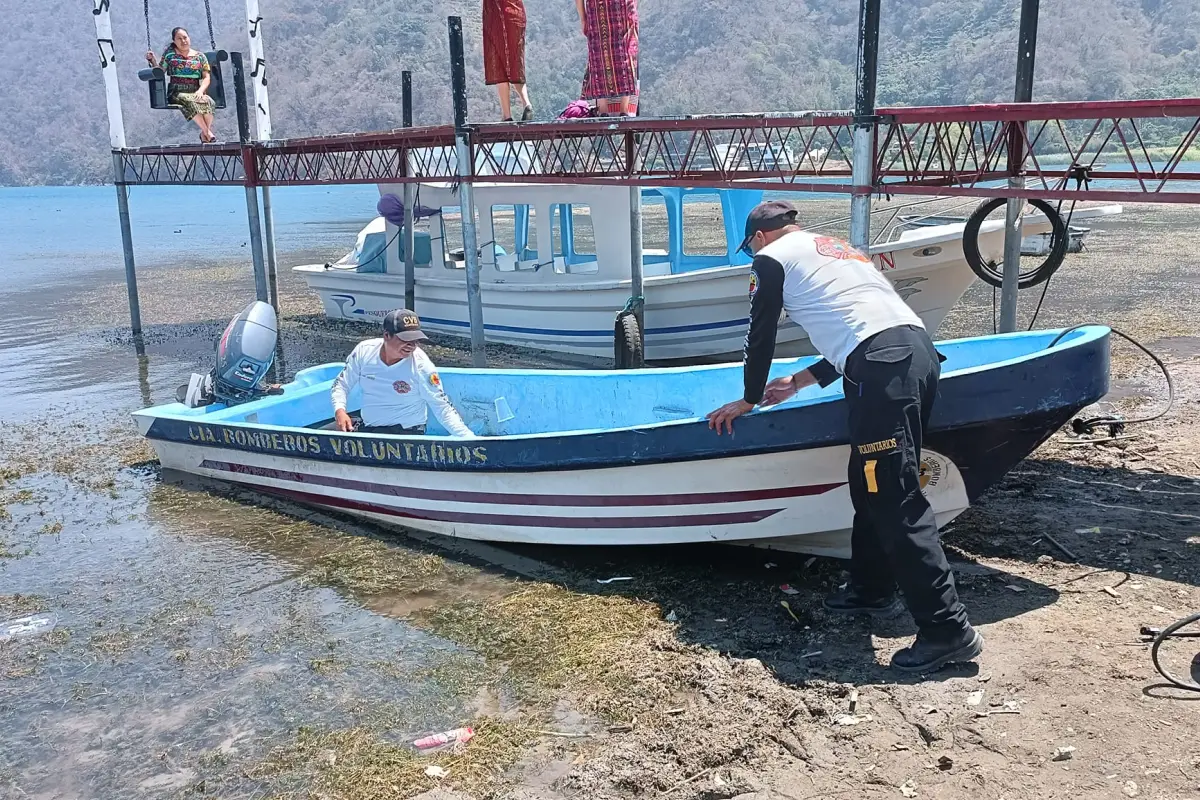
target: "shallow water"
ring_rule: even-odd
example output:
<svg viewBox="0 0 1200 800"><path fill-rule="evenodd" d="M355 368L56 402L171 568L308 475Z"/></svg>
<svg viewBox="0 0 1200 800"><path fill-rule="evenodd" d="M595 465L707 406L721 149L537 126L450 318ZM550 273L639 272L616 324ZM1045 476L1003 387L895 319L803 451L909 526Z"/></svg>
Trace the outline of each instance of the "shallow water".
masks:
<svg viewBox="0 0 1200 800"><path fill-rule="evenodd" d="M254 296L244 250L244 208L218 189L203 194L210 205L183 227L163 210L180 200L179 190L135 190L133 210L146 329L144 353L130 343L112 189L0 189L0 373L5 377L0 462L8 471L0 490L0 621L44 609L57 615L57 628L40 636L0 643L0 797L165 797L196 783L198 773L231 762L247 763L294 736L300 726L372 724L398 741L461 724L478 698L429 674L446 657L475 658L454 643L404 619L429 605L504 594L507 580L371 537L373 532L339 521L257 506L238 498L165 483L140 446L128 412L169 399L192 370L205 369L227 318ZM374 211L374 187L275 195L282 266L314 256L339 255ZM357 333L323 342L297 329L284 353L288 371L342 356ZM222 789L227 796L254 792L258 783L231 772ZM177 228L205 243L180 262ZM362 572L363 555L379 574Z"/></svg>

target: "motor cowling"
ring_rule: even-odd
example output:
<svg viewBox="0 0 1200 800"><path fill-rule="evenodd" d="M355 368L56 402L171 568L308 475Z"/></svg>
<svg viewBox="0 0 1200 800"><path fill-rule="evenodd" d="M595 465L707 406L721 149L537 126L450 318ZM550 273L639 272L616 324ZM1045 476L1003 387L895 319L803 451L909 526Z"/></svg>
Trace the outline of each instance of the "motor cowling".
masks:
<svg viewBox="0 0 1200 800"><path fill-rule="evenodd" d="M263 301L253 301L233 318L225 329L217 347L216 367L207 375L193 374L188 384L179 388L177 399L191 408L218 402L229 406L247 402L267 394L269 390L261 385L273 363L278 336L277 316L273 307Z"/></svg>

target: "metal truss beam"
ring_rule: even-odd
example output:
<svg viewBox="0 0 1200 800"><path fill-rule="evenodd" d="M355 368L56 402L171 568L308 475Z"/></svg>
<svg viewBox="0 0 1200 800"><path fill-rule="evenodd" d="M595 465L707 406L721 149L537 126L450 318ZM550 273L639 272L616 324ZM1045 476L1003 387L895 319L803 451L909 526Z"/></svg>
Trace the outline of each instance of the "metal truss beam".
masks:
<svg viewBox="0 0 1200 800"><path fill-rule="evenodd" d="M1029 198L1182 203L1200 203L1200 172L1188 170L1188 158L1200 148L1200 98L1110 102L1005 104L881 109L876 121L874 187L879 193L998 197L1016 194ZM788 114L580 120L521 124L481 124L469 129L474 181L760 188L772 190L850 193L852 113L843 111ZM152 147L117 150L126 184L259 185L268 186L367 183L459 182L452 125L274 141L245 145ZM1013 172L1025 178L1025 189L1010 189L1006 180ZM1017 141L1024 145L1010 164L1009 147Z"/></svg>

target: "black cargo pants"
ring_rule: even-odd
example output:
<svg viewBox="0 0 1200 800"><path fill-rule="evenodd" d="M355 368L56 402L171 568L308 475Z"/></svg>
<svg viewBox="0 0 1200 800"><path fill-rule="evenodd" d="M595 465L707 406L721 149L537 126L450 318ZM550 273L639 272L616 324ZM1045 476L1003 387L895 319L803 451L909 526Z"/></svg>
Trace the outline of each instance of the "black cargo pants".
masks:
<svg viewBox="0 0 1200 800"><path fill-rule="evenodd" d="M923 433L930 417L940 374L939 358L926 331L911 325L884 330L861 343L846 360L843 372L845 396L848 402L851 449L848 476L854 510L851 569L852 585L867 597L888 594L898 587L909 610L921 631L934 638L955 637L967 624L966 611L958 597L952 573L940 543L934 513L921 490L919 472Z"/></svg>

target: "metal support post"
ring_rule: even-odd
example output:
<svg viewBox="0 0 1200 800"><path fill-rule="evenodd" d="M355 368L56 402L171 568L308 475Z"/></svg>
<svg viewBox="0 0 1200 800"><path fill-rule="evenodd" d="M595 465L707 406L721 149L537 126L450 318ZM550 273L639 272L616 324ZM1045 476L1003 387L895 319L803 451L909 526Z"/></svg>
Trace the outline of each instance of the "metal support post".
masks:
<svg viewBox="0 0 1200 800"><path fill-rule="evenodd" d="M644 324L644 307L643 266L644 262L643 245L643 217L641 199L641 186L630 186L631 279L631 300L633 312L638 324L639 335L642 341L639 350L644 354L645 333ZM634 364L635 368L643 364Z"/></svg>
<svg viewBox="0 0 1200 800"><path fill-rule="evenodd" d="M1023 198L1011 197L1007 203L999 332L1015 332L1017 325L1020 262L1022 235L1020 213L1024 203ZM1032 95L1039 9L1039 0L1022 0L1015 92L1015 102L1032 102ZM1018 190L1024 188L1023 166L1025 158L1025 123L1011 123L1008 145L1009 169L1009 188Z"/></svg>
<svg viewBox="0 0 1200 800"><path fill-rule="evenodd" d="M644 367L645 338L644 317L644 287L643 212L641 200L641 186L634 185L629 187L631 249L630 253L631 283L631 297L630 301L637 324L640 341L639 352L643 354L643 363L636 363L629 365L634 368ZM637 174L637 149L634 133L627 133L625 141L626 161L631 177Z"/></svg>
<svg viewBox="0 0 1200 800"><path fill-rule="evenodd" d="M133 249L127 185L123 181L121 156L114 152L113 157L115 183L117 195L120 226L132 333L135 338L140 337L142 330L140 314L140 306Z"/></svg>
<svg viewBox="0 0 1200 800"><path fill-rule="evenodd" d="M263 230L265 242L265 255L270 303L275 309L278 316L279 305L277 267L273 217L270 194L270 187L264 186L261 188L262 196Z"/></svg>
<svg viewBox="0 0 1200 800"><path fill-rule="evenodd" d="M865 253L869 253L870 237L871 194L873 189L875 161L875 110L880 14L880 0L860 0L855 107L853 131L853 147L851 215L851 244Z"/></svg>
<svg viewBox="0 0 1200 800"><path fill-rule="evenodd" d="M242 53L234 51L230 55L234 80L239 139L242 145L242 154L245 173L245 188L250 238L257 300L270 303L270 295L263 249L261 221L256 184L256 176L252 151L249 145L251 141L245 77Z"/></svg>
<svg viewBox="0 0 1200 800"><path fill-rule="evenodd" d="M132 334L134 335L135 347L143 347L140 338L142 330L128 199L128 190L123 172L123 162L119 152L126 146L115 53L111 24L109 0L94 0L92 10L96 33L96 39L105 87L106 103L113 162L114 180L117 196Z"/></svg>
<svg viewBox="0 0 1200 800"><path fill-rule="evenodd" d="M462 25L461 17L451 16L448 20L454 107L457 173L461 180L459 190L469 316L470 321L472 360L474 367L486 367L485 337L480 282L480 268L475 219L472 178L473 168L469 131L467 127L467 97Z"/></svg>
<svg viewBox="0 0 1200 800"><path fill-rule="evenodd" d="M404 254L405 307L416 312L415 295L415 212L413 184L406 182L403 186L403 203L405 211L405 219L401 237ZM401 82L402 104L402 127L408 128L413 126L411 71L402 71ZM407 147L402 150L402 166L403 174L408 177L410 164L410 152Z"/></svg>
<svg viewBox="0 0 1200 800"><path fill-rule="evenodd" d="M263 32L263 18L260 12L258 0L246 0L246 7L249 47L249 56L252 66L250 74L253 86L256 124L254 137L261 142L272 138L272 133ZM262 186L262 215L270 303L279 313L277 265L273 215L270 192L270 187Z"/></svg>

